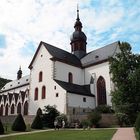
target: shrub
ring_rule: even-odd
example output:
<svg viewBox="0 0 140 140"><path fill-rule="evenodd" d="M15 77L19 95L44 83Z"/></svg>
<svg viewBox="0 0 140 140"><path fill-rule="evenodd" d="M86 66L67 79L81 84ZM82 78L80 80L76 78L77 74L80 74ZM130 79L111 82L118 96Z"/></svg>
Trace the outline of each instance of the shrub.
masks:
<svg viewBox="0 0 140 140"><path fill-rule="evenodd" d="M88 116L89 122L90 120L91 125L94 125L94 127L97 127L99 124L100 119L101 121L101 114L99 112L95 111L93 112L91 112Z"/></svg>
<svg viewBox="0 0 140 140"><path fill-rule="evenodd" d="M42 121L40 115L37 114L31 125L31 128L34 129L42 129L43 127Z"/></svg>
<svg viewBox="0 0 140 140"><path fill-rule="evenodd" d="M129 125L130 124L129 119L127 114L123 113L116 113L116 116L118 120L118 122L120 126Z"/></svg>
<svg viewBox="0 0 140 140"><path fill-rule="evenodd" d="M23 118L21 114L18 114L18 115L14 121L12 126L12 130L15 131L25 131L26 129L26 125Z"/></svg>
<svg viewBox="0 0 140 140"><path fill-rule="evenodd" d="M41 108L38 108L37 113L36 114L40 116L42 115L42 111Z"/></svg>
<svg viewBox="0 0 140 140"><path fill-rule="evenodd" d="M4 134L4 130L3 125L0 119L0 134Z"/></svg>
<svg viewBox="0 0 140 140"><path fill-rule="evenodd" d="M140 113L139 113L136 119L135 125L136 131L138 131L139 133L140 129Z"/></svg>
<svg viewBox="0 0 140 140"><path fill-rule="evenodd" d="M60 114L62 115L57 116L55 119L61 127L62 123L63 119L65 123L66 128L68 124L67 120L67 116L64 114Z"/></svg>
<svg viewBox="0 0 140 140"><path fill-rule="evenodd" d="M111 106L105 105L100 105L96 107L95 110L96 111L102 113L114 113L114 112L111 108Z"/></svg>
<svg viewBox="0 0 140 140"><path fill-rule="evenodd" d="M44 113L42 118L43 120L43 125L46 127L53 128L54 126L54 122L56 117L59 116L60 113L59 112L56 108L56 106L52 106L48 105L49 106L45 106L43 110L45 113L45 115Z"/></svg>
<svg viewBox="0 0 140 140"><path fill-rule="evenodd" d="M83 128L84 129L90 126L91 126L90 120L83 120L82 119L81 124Z"/></svg>

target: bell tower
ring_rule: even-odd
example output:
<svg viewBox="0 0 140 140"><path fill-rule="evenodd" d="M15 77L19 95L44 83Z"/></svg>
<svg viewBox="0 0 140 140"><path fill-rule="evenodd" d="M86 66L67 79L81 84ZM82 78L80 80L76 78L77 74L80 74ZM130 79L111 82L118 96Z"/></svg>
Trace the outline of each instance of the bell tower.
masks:
<svg viewBox="0 0 140 140"><path fill-rule="evenodd" d="M71 39L71 53L72 53L80 59L86 55L86 47L87 41L86 43L87 38L85 34L84 33L83 31L82 33L82 24L79 17L79 10L77 5L77 16L76 21L74 25L74 28L75 30L71 36L70 41Z"/></svg>

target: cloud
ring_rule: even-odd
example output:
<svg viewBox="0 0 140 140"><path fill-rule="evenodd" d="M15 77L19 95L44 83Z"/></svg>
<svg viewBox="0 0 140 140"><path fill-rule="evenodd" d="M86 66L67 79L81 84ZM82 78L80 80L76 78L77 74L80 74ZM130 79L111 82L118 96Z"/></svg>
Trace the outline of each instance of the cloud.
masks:
<svg viewBox="0 0 140 140"><path fill-rule="evenodd" d="M20 64L23 70L23 75L29 74L28 66L41 40L66 50L70 52L70 36L74 30L73 26L76 18L76 6L79 2L80 12L80 18L83 24L83 30L87 36L88 40L87 48L89 52L90 51L96 48L101 47L105 45L115 41L124 39L130 41L132 44L139 43L139 34L140 30L139 26L140 22L140 11L139 9L140 5L140 1L136 0L134 4L133 0L126 1L118 0L105 0L101 1L97 0L53 0L54 1L46 0L1 0L0 3L0 39L2 44L0 46L0 65L1 71L0 76L7 78L14 79L16 78L16 74Z"/></svg>

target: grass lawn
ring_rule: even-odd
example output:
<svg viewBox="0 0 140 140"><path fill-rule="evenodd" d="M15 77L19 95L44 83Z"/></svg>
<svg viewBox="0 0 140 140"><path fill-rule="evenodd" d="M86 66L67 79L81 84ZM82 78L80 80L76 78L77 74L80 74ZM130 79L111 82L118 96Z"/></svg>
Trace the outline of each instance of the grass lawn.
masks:
<svg viewBox="0 0 140 140"><path fill-rule="evenodd" d="M0 140L111 140L111 139L113 135L116 131L116 129L102 129L100 130L62 130L50 131L37 133L25 135L21 135L13 136L8 137L0 138Z"/></svg>

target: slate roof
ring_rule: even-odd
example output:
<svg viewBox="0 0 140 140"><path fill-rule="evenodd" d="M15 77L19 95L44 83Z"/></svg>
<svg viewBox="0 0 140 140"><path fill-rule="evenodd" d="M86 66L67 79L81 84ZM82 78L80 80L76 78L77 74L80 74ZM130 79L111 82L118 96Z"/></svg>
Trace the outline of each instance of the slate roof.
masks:
<svg viewBox="0 0 140 140"><path fill-rule="evenodd" d="M58 80L55 80L55 82L68 92L73 94L77 94L85 96L88 96L95 97L95 95L91 94L90 89L90 85L79 85L66 82Z"/></svg>
<svg viewBox="0 0 140 140"><path fill-rule="evenodd" d="M53 46L44 42L42 42L45 47L53 57L53 58L64 62L67 63L77 66L81 67L81 63L79 59L74 55L66 51L59 48Z"/></svg>
<svg viewBox="0 0 140 140"><path fill-rule="evenodd" d="M6 91L20 87L24 86L25 85L29 85L30 80L30 76L28 75L26 76L25 76L21 78L18 80L17 79L7 83L1 90L0 93L4 92L5 91Z"/></svg>
<svg viewBox="0 0 140 140"><path fill-rule="evenodd" d="M118 41L111 44L105 46L101 48L95 50L89 53L84 57L81 59L82 66L85 67L96 64L103 61L108 60L108 58L114 56L115 52L118 51L119 51L119 42Z"/></svg>

